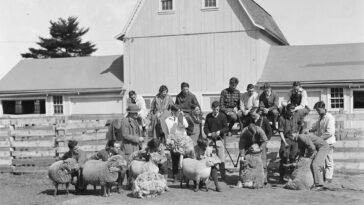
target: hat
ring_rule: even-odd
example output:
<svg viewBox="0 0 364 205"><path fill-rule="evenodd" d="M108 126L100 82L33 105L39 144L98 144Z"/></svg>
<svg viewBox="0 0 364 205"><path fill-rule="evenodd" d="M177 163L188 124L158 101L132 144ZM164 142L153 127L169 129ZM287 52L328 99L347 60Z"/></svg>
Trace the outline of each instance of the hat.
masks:
<svg viewBox="0 0 364 205"><path fill-rule="evenodd" d="M128 106L127 111L127 112L132 113L137 113L141 110L139 108L136 104L132 104Z"/></svg>
<svg viewBox="0 0 364 205"><path fill-rule="evenodd" d="M68 142L68 146L71 150L72 149L77 146L78 142L75 140L69 140Z"/></svg>

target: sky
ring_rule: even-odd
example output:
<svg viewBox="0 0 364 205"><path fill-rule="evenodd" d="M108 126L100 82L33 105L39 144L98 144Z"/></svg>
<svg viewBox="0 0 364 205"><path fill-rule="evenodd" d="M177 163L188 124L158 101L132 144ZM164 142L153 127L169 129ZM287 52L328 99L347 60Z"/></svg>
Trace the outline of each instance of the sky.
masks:
<svg viewBox="0 0 364 205"><path fill-rule="evenodd" d="M83 40L95 43L98 50L91 55L97 56L110 55L117 55L123 53L123 45L121 41L115 39L115 36L121 33L137 1L138 0L0 0L0 79L18 63L22 59L20 54L28 51L29 47L39 48L36 44L39 36L44 37L49 37L49 32L50 20L57 21L59 17L65 18L72 16L78 17L80 27L90 28L89 32L83 37ZM256 0L263 8L271 14L288 40L291 45L335 44L364 42L364 0Z"/></svg>

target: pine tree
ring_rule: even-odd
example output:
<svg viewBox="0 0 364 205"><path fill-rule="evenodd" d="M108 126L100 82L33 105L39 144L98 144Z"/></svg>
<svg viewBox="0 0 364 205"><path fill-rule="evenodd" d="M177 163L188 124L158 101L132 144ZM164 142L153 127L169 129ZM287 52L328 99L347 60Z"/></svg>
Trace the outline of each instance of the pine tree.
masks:
<svg viewBox="0 0 364 205"><path fill-rule="evenodd" d="M59 18L57 22L50 21L50 32L51 38L47 38L39 37L39 42L36 43L41 47L40 49L30 48L28 53L22 53L21 56L25 58L56 58L67 57L88 56L97 50L95 47L95 45L88 41L83 43L81 37L89 31L89 28L79 28L79 24L76 17L68 17L68 19Z"/></svg>

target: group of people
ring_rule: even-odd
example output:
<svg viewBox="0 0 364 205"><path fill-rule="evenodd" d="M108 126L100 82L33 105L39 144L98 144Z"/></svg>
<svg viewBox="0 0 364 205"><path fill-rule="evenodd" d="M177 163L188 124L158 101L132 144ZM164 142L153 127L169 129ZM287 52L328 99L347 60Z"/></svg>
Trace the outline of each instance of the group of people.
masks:
<svg viewBox="0 0 364 205"><path fill-rule="evenodd" d="M211 175L216 187L216 191L222 191L221 187L218 182L218 170L220 171L221 181L225 181L225 148L224 143L225 137L230 136L236 122L240 130L239 155L240 163L244 163L246 155L252 152L261 152L265 176L265 182L268 186L267 169L267 144L274 132L280 133L281 145L279 153L281 160L280 169L280 182L284 183L284 176L290 172L287 164L295 162L299 156L313 157L312 169L315 181L315 188L319 189L323 184L323 177L319 170L325 170L325 180L331 182L333 173L333 160L332 156L335 139L335 118L325 110L325 103L320 101L313 106L321 117L310 132L304 130L304 118L310 111L307 104L307 93L298 81L293 83L293 88L289 91L288 102L279 108L277 94L273 92L269 84L265 84L260 95L255 91L254 85L248 84L246 92L241 94L237 87L239 80L234 77L229 80L229 87L221 91L220 100L212 102L211 106L212 112L203 117L200 105L196 97L189 89L189 84L184 81L181 85L181 91L176 97L175 102L168 93L168 88L164 85L160 86L159 91L153 100L149 112L146 107L144 99L134 91L130 91L127 101L127 115L120 120L112 121L109 126L107 137L108 141L107 149L92 157L96 159L106 160L110 155L121 153L127 158L143 148L142 144L147 137L151 139L143 151L144 153L157 152L164 154L165 145L170 135L177 134L188 135L194 143L194 158L201 159L215 154L223 161L217 166L212 167ZM171 150L173 180L177 180L179 176L180 160L184 157L192 157L187 155L181 157L181 153ZM160 165L160 172L167 178L168 170L167 165ZM77 146L71 147L70 143L70 153L66 153L62 158L73 157L72 151L76 150ZM81 164L84 159L79 153L78 160ZM242 186L239 180L236 186Z"/></svg>

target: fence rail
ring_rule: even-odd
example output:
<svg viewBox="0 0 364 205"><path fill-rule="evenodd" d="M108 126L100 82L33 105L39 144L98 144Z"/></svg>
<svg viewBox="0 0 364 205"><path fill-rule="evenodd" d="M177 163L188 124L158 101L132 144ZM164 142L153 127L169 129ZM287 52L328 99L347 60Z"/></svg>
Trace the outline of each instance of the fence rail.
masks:
<svg viewBox="0 0 364 205"><path fill-rule="evenodd" d="M68 151L67 141L71 140L75 140L79 141L79 146L90 156L101 149L105 148L107 127L105 125L108 120L119 119L123 117L123 114L112 114L108 115L83 115L63 116L17 117L4 117L0 118L0 172L28 173L43 172L47 170L47 167ZM343 169L352 169L359 170L364 168L364 161L363 157L364 147L364 113L362 114L335 114L337 131L336 136L338 141L336 144L335 159L337 159L336 167ZM238 153L238 146L239 136L235 135L226 139L226 146L235 161ZM268 147L270 151L269 155L273 161L276 159L280 143L279 138L275 137L269 142ZM308 125L319 118L316 114L310 114L306 119ZM232 166L230 158L227 155L226 161L227 167Z"/></svg>

